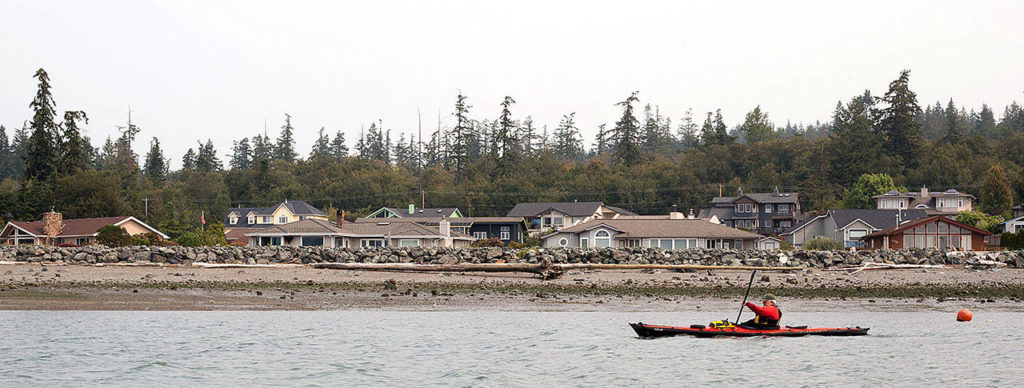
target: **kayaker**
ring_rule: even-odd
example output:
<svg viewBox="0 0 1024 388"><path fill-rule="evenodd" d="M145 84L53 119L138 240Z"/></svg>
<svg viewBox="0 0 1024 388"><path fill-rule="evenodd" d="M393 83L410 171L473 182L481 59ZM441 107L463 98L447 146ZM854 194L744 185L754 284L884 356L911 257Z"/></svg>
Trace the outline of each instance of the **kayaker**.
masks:
<svg viewBox="0 0 1024 388"><path fill-rule="evenodd" d="M782 313L778 306L774 295L767 294L762 297L762 306L757 306L754 302L749 302L745 305L756 314L755 318L739 324L739 326L748 328L757 329L778 328Z"/></svg>

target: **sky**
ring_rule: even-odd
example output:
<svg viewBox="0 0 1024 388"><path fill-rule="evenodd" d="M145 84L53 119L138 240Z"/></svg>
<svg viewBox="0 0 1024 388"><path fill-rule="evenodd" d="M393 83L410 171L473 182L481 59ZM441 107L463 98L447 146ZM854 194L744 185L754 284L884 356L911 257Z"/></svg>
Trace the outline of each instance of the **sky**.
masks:
<svg viewBox="0 0 1024 388"><path fill-rule="evenodd" d="M622 112L614 105L636 90L642 103L655 105L676 124L689 108L699 123L706 112L721 108L728 125L736 125L758 104L777 125L828 120L837 102L870 90L879 96L902 69L911 69L911 86L923 105L949 101L978 110L983 102L995 108L997 119L1010 101L1024 102L1024 1L808 1L804 2L564 1L489 2L485 1L86 1L4 0L0 2L0 121L10 134L32 115L29 105L37 88L33 73L42 66L49 73L58 110L85 110L90 120L85 131L97 146L126 122L130 105L133 122L142 129L135 150L143 156L152 137L158 137L174 168L187 148L212 139L226 163L232 141L264 132L276 139L285 113L292 115L299 154L307 154L321 126L329 133L344 132L351 148L363 127L381 119L396 139L399 132L414 133L421 118L425 137L441 123L448 126L458 91L469 97L473 119L497 118L504 95L514 97L513 115L553 129L563 115L573 112L589 147L599 123L612 126Z"/></svg>

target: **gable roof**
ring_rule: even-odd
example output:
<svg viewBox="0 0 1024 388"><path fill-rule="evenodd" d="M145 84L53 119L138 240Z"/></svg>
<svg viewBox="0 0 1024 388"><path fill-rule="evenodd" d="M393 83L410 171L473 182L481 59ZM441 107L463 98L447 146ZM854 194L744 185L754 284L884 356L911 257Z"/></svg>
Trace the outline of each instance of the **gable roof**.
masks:
<svg viewBox="0 0 1024 388"><path fill-rule="evenodd" d="M255 217L272 215L282 206L287 208L293 215L300 216L327 216L326 213L301 200L284 200L286 201L270 207L242 207L229 209L224 220L224 225L228 227L239 228L244 228L251 227L257 224L249 224L247 216L252 212ZM238 222L234 225L230 224L230 217L232 213L236 214L239 218Z"/></svg>
<svg viewBox="0 0 1024 388"><path fill-rule="evenodd" d="M157 234L166 239L169 238L158 230L131 216L119 216L117 217L106 217L75 219L65 219L61 221L62 227L57 236L58 237L87 236L93 236L97 234L99 229L105 226L112 225L120 225L129 221L134 221L152 232ZM10 227L16 227L36 237L44 237L45 233L43 230L43 220L27 222L23 221L10 221L0 234L7 235Z"/></svg>
<svg viewBox="0 0 1024 388"><path fill-rule="evenodd" d="M617 237L644 238L653 237L676 238L715 238L738 239L758 239L764 236L699 219L598 219L579 224L548 235L560 233L579 233L599 227L605 227L616 230L622 233Z"/></svg>
<svg viewBox="0 0 1024 388"><path fill-rule="evenodd" d="M838 228L842 229L858 219L866 223L876 229L884 229L896 225L896 220L897 210L893 209L835 209L829 211L828 215L832 217ZM920 219L929 216L924 210L918 209L900 210L900 220L904 221Z"/></svg>
<svg viewBox="0 0 1024 388"><path fill-rule="evenodd" d="M744 193L738 196L724 197L714 197L712 200L712 204L719 205L730 203L732 203L742 198L748 198L757 203L784 203L797 203L799 200L799 193L792 192L794 193Z"/></svg>
<svg viewBox="0 0 1024 388"><path fill-rule="evenodd" d="M368 218L388 218L386 217L373 217L386 210L399 218L439 218L444 217L453 218L457 218L461 217L461 213L458 209L453 207L449 208L414 208L414 213L409 213L408 208L383 207L365 217Z"/></svg>
<svg viewBox="0 0 1024 388"><path fill-rule="evenodd" d="M924 218L918 219L899 225L895 225L869 234L862 237L861 239L865 239L873 237L896 234L912 228L938 220L957 226L963 229L967 229L973 232L987 236L992 234L987 231L965 224L943 216L931 216Z"/></svg>
<svg viewBox="0 0 1024 388"><path fill-rule="evenodd" d="M573 217L584 217L593 215L603 206L607 209L622 215L636 215L632 212L621 208L606 205L602 202L536 202L534 203L517 203L507 214L508 217L533 217L554 210Z"/></svg>

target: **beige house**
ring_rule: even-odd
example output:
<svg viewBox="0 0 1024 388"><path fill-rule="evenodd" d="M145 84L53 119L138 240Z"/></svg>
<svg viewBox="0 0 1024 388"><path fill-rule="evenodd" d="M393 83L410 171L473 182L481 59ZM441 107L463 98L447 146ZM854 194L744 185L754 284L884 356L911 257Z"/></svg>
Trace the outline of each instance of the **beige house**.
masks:
<svg viewBox="0 0 1024 388"><path fill-rule="evenodd" d="M135 236L153 233L164 239L170 238L158 230L131 216L72 219L64 220L61 213L49 212L44 215L42 220L33 222L13 221L7 223L0 234L0 239L6 245L84 245L95 244L99 229L105 226L113 225L124 228L128 234Z"/></svg>
<svg viewBox="0 0 1024 388"><path fill-rule="evenodd" d="M329 215L301 200L286 200L274 206L263 208L233 208L228 211L224 221L226 240L234 245L246 245L247 239L244 234L275 225L282 225L302 220L311 219L327 221Z"/></svg>
<svg viewBox="0 0 1024 388"><path fill-rule="evenodd" d="M416 223L408 222L345 223L339 225L319 219L307 219L282 225L277 225L257 230L246 234L249 246L321 246L335 248L380 247L394 246L399 247L452 247L456 248L467 247L474 240L471 236L451 231L451 224L446 220L441 220L437 228Z"/></svg>
<svg viewBox="0 0 1024 388"><path fill-rule="evenodd" d="M669 249L714 248L757 249L763 236L753 233L698 219L601 219L587 222L554 232L542 237L544 247L568 247L591 248L613 247L618 248L645 247Z"/></svg>
<svg viewBox="0 0 1024 388"><path fill-rule="evenodd" d="M508 212L507 217L522 217L526 219L531 234L535 235L548 230L558 230L580 224L597 219L614 219L620 216L635 216L636 214L624 209L607 205L601 202L558 202L554 203L518 203L513 209Z"/></svg>
<svg viewBox="0 0 1024 388"><path fill-rule="evenodd" d="M970 194L960 192L954 189L950 189L943 192L931 192L923 186L919 192L902 192L893 190L884 194L873 196L877 204L877 209L894 210L923 210L929 215L936 215L953 216L961 212L971 211L975 197Z"/></svg>

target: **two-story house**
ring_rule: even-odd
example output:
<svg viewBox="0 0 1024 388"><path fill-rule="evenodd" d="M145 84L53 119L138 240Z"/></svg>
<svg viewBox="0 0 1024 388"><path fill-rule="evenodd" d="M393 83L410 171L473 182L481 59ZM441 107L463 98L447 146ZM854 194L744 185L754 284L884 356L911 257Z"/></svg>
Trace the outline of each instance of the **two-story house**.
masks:
<svg viewBox="0 0 1024 388"><path fill-rule="evenodd" d="M900 210L858 209L833 209L824 214L805 219L786 232L779 235L795 247L801 247L808 241L817 237L824 237L841 242L845 248L864 248L864 241L860 238L871 233L914 220L927 217L926 211L920 209Z"/></svg>
<svg viewBox="0 0 1024 388"><path fill-rule="evenodd" d="M731 197L719 196L712 199L711 208L701 210L698 218L709 219L715 216L724 225L736 228L744 229L765 235L779 234L790 228L801 220L801 213L798 193L780 193L777 188L772 193L743 193L741 189L737 191L737 195Z"/></svg>
<svg viewBox="0 0 1024 388"><path fill-rule="evenodd" d="M456 218L463 217L458 208L421 208L417 209L414 204L410 204L407 209L388 207L383 207L369 214L366 218Z"/></svg>
<svg viewBox="0 0 1024 388"><path fill-rule="evenodd" d="M244 234L276 225L281 225L303 220L310 219L327 221L329 215L301 200L286 200L274 206L262 208L233 208L228 211L224 221L226 238L230 244L244 245L248 243L248 239Z"/></svg>
<svg viewBox="0 0 1024 388"><path fill-rule="evenodd" d="M530 233L535 235L548 230L558 230L596 219L614 219L622 215L636 216L633 212L620 208L607 205L602 202L542 202L538 203L519 203L507 213L506 217L521 217L526 219Z"/></svg>
<svg viewBox="0 0 1024 388"><path fill-rule="evenodd" d="M929 215L954 216L961 212L971 211L975 197L970 194L960 192L954 189L950 189L943 192L930 192L925 186L918 192L902 192L895 190L890 191L884 194L873 196L877 203L877 209L897 210L918 209L923 210Z"/></svg>

